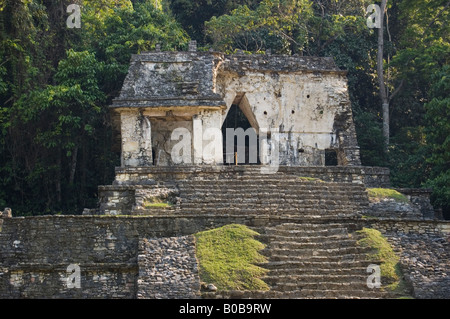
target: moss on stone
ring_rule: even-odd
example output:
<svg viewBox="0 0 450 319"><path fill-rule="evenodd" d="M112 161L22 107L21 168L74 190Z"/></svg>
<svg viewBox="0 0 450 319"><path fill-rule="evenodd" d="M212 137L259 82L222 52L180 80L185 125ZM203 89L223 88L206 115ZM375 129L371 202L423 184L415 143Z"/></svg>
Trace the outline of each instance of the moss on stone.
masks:
<svg viewBox="0 0 450 319"><path fill-rule="evenodd" d="M399 192L393 189L383 188L367 188L369 199L376 200L389 199L393 199L398 202L402 202L405 203L409 201L407 197Z"/></svg>
<svg viewBox="0 0 450 319"><path fill-rule="evenodd" d="M387 240L378 230L369 228L364 228L357 232L362 235L362 239L358 240L358 244L363 247L367 247L371 248L371 252L366 257L371 261L376 260L380 261L381 279L382 288L390 292L395 296L402 298L410 298L409 288L403 277L403 274L400 265L400 260Z"/></svg>
<svg viewBox="0 0 450 319"><path fill-rule="evenodd" d="M170 208L171 206L171 204L170 203L162 202L146 202L145 204L144 202L144 207L147 208Z"/></svg>
<svg viewBox="0 0 450 319"><path fill-rule="evenodd" d="M266 262L266 258L258 252L266 246L253 238L259 234L243 225L232 224L218 228L195 234L196 240L197 257L199 262L200 277L202 281L208 284L214 284L220 290L269 290L268 285L259 278L267 272L264 268L254 265L258 263Z"/></svg>

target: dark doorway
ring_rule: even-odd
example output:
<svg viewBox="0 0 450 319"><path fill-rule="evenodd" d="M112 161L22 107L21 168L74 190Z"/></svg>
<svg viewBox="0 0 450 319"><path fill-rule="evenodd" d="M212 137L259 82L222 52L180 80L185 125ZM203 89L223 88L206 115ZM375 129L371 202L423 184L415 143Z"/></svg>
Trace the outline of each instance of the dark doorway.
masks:
<svg viewBox="0 0 450 319"><path fill-rule="evenodd" d="M338 161L337 154L336 150L332 149L326 149L325 152L325 166L338 166Z"/></svg>
<svg viewBox="0 0 450 319"><path fill-rule="evenodd" d="M223 154L224 164L229 165L236 165L236 153L240 153L238 149L239 143L237 135L234 135L234 151L227 153L226 143L227 145L227 128L232 129L236 132L241 129L246 133L245 138L245 159L237 157L238 164L245 165L256 165L260 164L259 155L259 140L256 131L252 129L252 127L249 121L238 105L232 104L222 127L223 145Z"/></svg>

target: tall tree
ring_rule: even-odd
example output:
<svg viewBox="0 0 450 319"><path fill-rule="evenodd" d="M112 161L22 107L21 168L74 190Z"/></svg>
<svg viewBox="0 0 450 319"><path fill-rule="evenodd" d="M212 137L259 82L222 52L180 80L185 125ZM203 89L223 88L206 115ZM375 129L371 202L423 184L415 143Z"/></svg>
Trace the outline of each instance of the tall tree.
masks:
<svg viewBox="0 0 450 319"><path fill-rule="evenodd" d="M223 0L219 1L209 0L168 0L170 9L174 16L180 22L182 26L188 33L191 38L197 40L199 44L204 44L208 42L205 36L205 29L204 22L210 20L213 16L218 17L229 13L241 5L245 5L252 9L254 9L261 0Z"/></svg>
<svg viewBox="0 0 450 319"><path fill-rule="evenodd" d="M446 218L450 220L450 120L450 65L444 65L442 69L434 74L432 78L434 82L430 91L430 101L425 105L427 126L426 125L427 143L426 150L430 155L427 159L427 164L431 166L429 172L430 176L424 184L434 190L433 195L434 202L437 206L442 207Z"/></svg>
<svg viewBox="0 0 450 319"><path fill-rule="evenodd" d="M377 65L377 70L380 96L382 104L383 132L385 146L386 150L389 144L389 94L386 87L385 83L384 68L384 18L386 11L387 0L381 0L381 15L379 28L378 33L378 42Z"/></svg>
<svg viewBox="0 0 450 319"><path fill-rule="evenodd" d="M217 49L225 51L237 48L249 51L263 51L270 48L279 53L297 54L302 53L308 40L308 32L307 23L312 14L311 2L308 0L262 0L257 7L253 10L246 6L241 6L231 12L231 14L213 18L205 24L207 33L213 40L214 45Z"/></svg>
<svg viewBox="0 0 450 319"><path fill-rule="evenodd" d="M381 16L379 20L378 37L377 66L377 73L379 89L379 93L382 106L383 134L384 140L384 148L387 153L390 142L390 136L391 132L390 127L390 104L392 100L400 91L403 85L403 81L401 81L397 88L391 93L389 84L390 78L390 67L391 53L387 52L387 58L385 61L385 33L387 33L389 37L389 43L391 43L391 35L388 23L389 19L388 12L388 0L381 0L380 12ZM385 62L387 65L387 74L386 76Z"/></svg>
<svg viewBox="0 0 450 319"><path fill-rule="evenodd" d="M84 207L91 207L97 204L96 192L99 184L110 183L114 175L114 168L118 163L118 156L110 150L113 142L108 106L111 99L117 94L127 70L131 54L153 49L156 43L161 43L166 51L186 47L189 40L186 33L172 17L155 7L154 1L148 0L136 1L120 0L82 1L82 29L68 29L66 25L68 0L49 1L45 0L7 0L0 2L0 184L0 206L11 206L17 214L80 213Z"/></svg>

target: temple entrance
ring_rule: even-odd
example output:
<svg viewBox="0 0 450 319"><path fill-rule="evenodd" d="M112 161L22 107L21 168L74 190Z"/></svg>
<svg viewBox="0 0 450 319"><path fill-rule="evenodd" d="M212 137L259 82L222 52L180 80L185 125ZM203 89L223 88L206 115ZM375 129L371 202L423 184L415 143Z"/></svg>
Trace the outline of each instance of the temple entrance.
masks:
<svg viewBox="0 0 450 319"><path fill-rule="evenodd" d="M240 106L234 103L230 108L222 126L223 146L223 159L225 165L260 165L259 152L259 140L257 131L251 125L249 120L242 110Z"/></svg>
<svg viewBox="0 0 450 319"><path fill-rule="evenodd" d="M338 166L338 160L337 153L335 149L326 149L325 152L325 166Z"/></svg>

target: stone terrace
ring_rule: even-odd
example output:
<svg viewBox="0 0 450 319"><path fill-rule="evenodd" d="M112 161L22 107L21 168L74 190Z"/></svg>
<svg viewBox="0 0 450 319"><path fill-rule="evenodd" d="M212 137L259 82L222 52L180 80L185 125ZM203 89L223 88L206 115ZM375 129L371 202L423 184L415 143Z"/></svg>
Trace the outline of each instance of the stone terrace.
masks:
<svg viewBox="0 0 450 319"><path fill-rule="evenodd" d="M363 227L374 227L386 234L401 257L401 261L416 298L449 298L447 268L450 264L448 246L449 223L435 220L409 220L374 218L362 218L369 206L365 181L387 181L386 170L373 168L280 167L278 174L261 174L258 167L231 166L204 168L149 168L117 169L117 178L113 185L99 188L102 194L101 208L107 213L117 212L121 216L55 216L8 218L0 218L0 298L197 298L201 296L194 240L191 235L197 232L234 223L246 225L260 233L259 239L267 245L262 253L268 257L268 263L259 265L269 270L264 279L272 289L266 292L232 291L201 294L203 298L393 298L387 292L367 288L367 267L371 264L380 264L380 260L367 260L367 250L357 245L359 235L355 232ZM67 266L76 263L82 270L82 289L69 289L64 282ZM171 204L166 207L151 208L145 205L150 202Z"/></svg>

